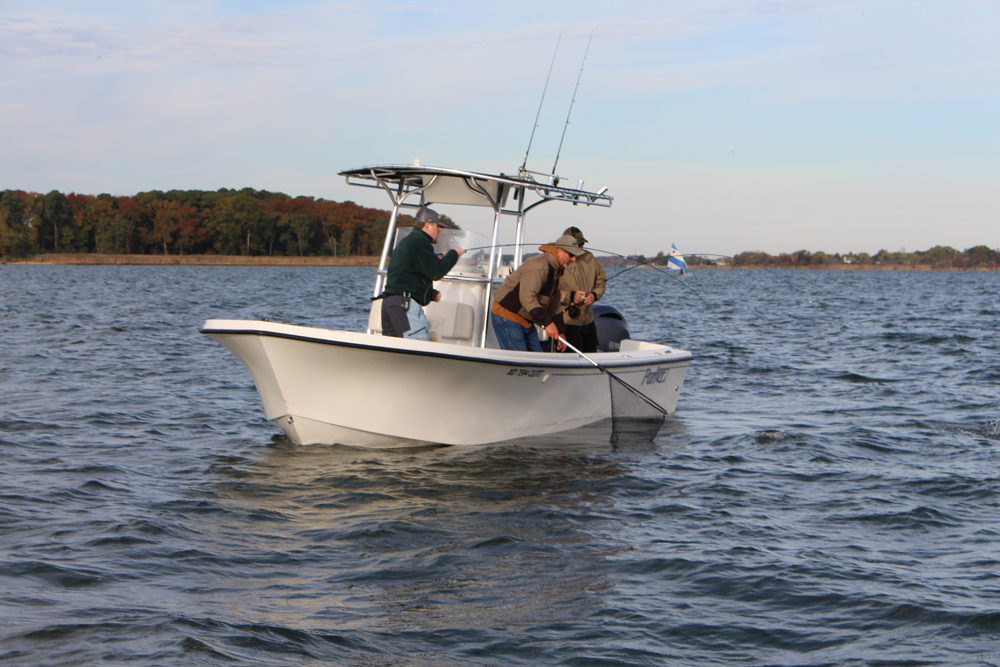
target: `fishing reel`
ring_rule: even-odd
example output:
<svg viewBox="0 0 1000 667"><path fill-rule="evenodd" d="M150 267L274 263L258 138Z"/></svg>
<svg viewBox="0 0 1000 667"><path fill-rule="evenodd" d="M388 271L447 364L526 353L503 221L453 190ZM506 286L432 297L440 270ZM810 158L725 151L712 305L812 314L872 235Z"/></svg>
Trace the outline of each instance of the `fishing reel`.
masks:
<svg viewBox="0 0 1000 667"><path fill-rule="evenodd" d="M581 310L579 306L571 303L566 309L567 314L572 318L577 318L581 315Z"/></svg>

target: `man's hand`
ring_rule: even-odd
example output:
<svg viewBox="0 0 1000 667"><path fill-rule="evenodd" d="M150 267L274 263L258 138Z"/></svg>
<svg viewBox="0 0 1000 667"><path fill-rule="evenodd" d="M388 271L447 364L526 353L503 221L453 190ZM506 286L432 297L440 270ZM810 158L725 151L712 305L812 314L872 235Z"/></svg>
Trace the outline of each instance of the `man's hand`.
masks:
<svg viewBox="0 0 1000 667"><path fill-rule="evenodd" d="M554 323L550 323L545 327L545 331L549 338L557 341L557 349L560 353L565 350L566 346L565 342L561 339L558 328Z"/></svg>
<svg viewBox="0 0 1000 667"><path fill-rule="evenodd" d="M456 247L452 249L455 250L458 256L460 257L464 254L465 250L460 247Z"/></svg>
<svg viewBox="0 0 1000 667"><path fill-rule="evenodd" d="M583 300L583 305L588 306L592 305L595 301L595 296L593 292L587 292Z"/></svg>
<svg viewBox="0 0 1000 667"><path fill-rule="evenodd" d="M441 301L441 292L435 289L436 290L433 290L434 294L433 295L432 301L437 302Z"/></svg>

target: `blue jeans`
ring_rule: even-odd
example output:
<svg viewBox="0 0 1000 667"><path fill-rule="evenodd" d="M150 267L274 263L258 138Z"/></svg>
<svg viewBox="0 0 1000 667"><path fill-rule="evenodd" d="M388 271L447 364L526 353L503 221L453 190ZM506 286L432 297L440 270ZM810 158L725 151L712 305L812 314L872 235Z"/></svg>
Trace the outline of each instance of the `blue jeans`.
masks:
<svg viewBox="0 0 1000 667"><path fill-rule="evenodd" d="M491 322L501 349L510 350L542 352L541 345L535 327L532 326L526 329L519 324L491 313Z"/></svg>
<svg viewBox="0 0 1000 667"><path fill-rule="evenodd" d="M384 297L382 307L382 321L383 335L408 338L429 341L429 325L422 307L415 299L410 298L408 308L403 308L404 297L399 295Z"/></svg>

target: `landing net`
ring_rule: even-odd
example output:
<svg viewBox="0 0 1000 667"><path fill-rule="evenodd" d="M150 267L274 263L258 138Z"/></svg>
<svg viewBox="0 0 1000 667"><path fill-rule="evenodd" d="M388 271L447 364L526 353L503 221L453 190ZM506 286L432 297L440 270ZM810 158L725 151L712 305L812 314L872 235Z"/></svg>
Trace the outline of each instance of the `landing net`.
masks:
<svg viewBox="0 0 1000 667"><path fill-rule="evenodd" d="M656 437L664 422L667 413L662 408L625 382L608 371L612 412L612 431L611 442L617 444L633 444L651 441Z"/></svg>

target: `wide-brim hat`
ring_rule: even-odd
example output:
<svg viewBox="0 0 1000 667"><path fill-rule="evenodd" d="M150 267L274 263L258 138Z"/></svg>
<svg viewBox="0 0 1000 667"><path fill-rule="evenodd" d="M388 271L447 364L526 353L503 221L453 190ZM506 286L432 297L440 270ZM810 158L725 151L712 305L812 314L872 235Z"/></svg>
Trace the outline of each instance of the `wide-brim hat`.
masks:
<svg viewBox="0 0 1000 667"><path fill-rule="evenodd" d="M579 247L577 241L572 235L564 234L555 241L553 245L557 248L559 248L574 256L580 256L584 251Z"/></svg>

